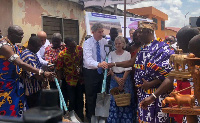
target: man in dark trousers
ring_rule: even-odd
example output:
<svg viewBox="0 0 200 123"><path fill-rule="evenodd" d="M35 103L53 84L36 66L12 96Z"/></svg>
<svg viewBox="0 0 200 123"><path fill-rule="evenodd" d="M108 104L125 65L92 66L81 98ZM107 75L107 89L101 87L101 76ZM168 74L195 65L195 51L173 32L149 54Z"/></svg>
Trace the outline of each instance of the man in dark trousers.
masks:
<svg viewBox="0 0 200 123"><path fill-rule="evenodd" d="M32 108L38 106L39 106L39 100L40 92L42 88L42 81L44 81L44 78L36 74L30 72L24 71L23 72L22 77L25 84L25 94L27 99L27 103L30 108ZM42 45L39 37L35 36L31 37L30 38L28 44L27 50L26 48L22 53L21 58L25 63L29 64L34 67L38 69L41 69L42 66L39 60L39 59L36 54L38 52Z"/></svg>
<svg viewBox="0 0 200 123"><path fill-rule="evenodd" d="M62 83L62 87L65 100L68 98L69 102L69 105L68 110L70 111L74 110L78 116L82 121L84 120L83 111L83 85L82 76L80 68L82 68L83 60L83 51L82 47L78 46L74 40L72 38L68 37L64 40L66 47L66 48L60 52L57 59L56 66L58 78L58 80L61 80L61 78L64 78L64 80Z"/></svg>
<svg viewBox="0 0 200 123"><path fill-rule="evenodd" d="M91 28L93 35L94 36L90 38L85 41L83 47L83 74L85 83L86 99L87 117L90 123L91 119L91 116L95 114L95 110L96 104L97 93L100 93L102 88L103 74L103 68L105 68L107 64L105 61L106 53L104 50L104 45L107 44L107 40L103 38L103 25L100 23L95 23Z"/></svg>

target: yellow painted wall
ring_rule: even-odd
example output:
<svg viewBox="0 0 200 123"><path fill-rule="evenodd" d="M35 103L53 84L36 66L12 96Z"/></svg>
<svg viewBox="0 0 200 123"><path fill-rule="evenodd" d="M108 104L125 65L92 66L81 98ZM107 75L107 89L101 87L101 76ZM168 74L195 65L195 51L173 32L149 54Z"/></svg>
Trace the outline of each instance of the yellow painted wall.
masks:
<svg viewBox="0 0 200 123"><path fill-rule="evenodd" d="M7 36L7 31L9 26L12 25L12 8L11 10L12 6L12 0L0 0L0 29L2 33L2 34L4 37Z"/></svg>
<svg viewBox="0 0 200 123"><path fill-rule="evenodd" d="M165 37L165 29L163 30L161 30L161 23L162 19L158 17L155 16L149 19L156 18L157 20L157 30L155 30L157 38L159 37L160 38L164 39Z"/></svg>
<svg viewBox="0 0 200 123"><path fill-rule="evenodd" d="M177 32L169 29L165 29L165 36L170 36L171 35L176 37Z"/></svg>
<svg viewBox="0 0 200 123"><path fill-rule="evenodd" d="M85 25L84 11L82 10L81 6L75 3L64 0L12 0L13 2L12 12L13 20L13 24L21 26L24 31L24 37L22 41L22 43L25 43L29 38L32 33L36 33L42 30L42 16L46 16L53 17L68 19L78 20L79 24L79 40L81 40L82 36L83 35L86 28Z"/></svg>

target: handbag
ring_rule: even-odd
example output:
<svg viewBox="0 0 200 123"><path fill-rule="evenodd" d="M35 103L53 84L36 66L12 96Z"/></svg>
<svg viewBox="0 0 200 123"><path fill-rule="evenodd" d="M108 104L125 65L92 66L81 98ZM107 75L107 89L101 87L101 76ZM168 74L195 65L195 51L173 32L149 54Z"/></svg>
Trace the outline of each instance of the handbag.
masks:
<svg viewBox="0 0 200 123"><path fill-rule="evenodd" d="M124 93L124 91L120 92L121 91L117 88L119 87L116 87L110 90L110 94L113 95L114 99L116 103L116 105L120 107L121 106L129 106L131 101L131 94L129 93Z"/></svg>

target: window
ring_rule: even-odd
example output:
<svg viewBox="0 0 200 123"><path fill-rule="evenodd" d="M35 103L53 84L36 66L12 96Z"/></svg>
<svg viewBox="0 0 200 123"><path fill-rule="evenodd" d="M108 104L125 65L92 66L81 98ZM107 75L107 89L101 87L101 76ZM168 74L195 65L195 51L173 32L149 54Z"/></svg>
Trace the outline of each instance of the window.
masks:
<svg viewBox="0 0 200 123"><path fill-rule="evenodd" d="M72 37L77 43L78 45L79 43L79 29L78 20L65 19L61 18L51 17L43 16L43 29L47 34L47 39L51 41L51 36L52 38L53 33L60 33L62 35L63 39L63 42L65 37Z"/></svg>
<svg viewBox="0 0 200 123"><path fill-rule="evenodd" d="M64 38L67 37L71 37L75 40L78 45L79 43L79 29L78 20L63 19L63 23L64 27L63 25L64 30L63 28L64 32L63 36L64 34Z"/></svg>
<svg viewBox="0 0 200 123"><path fill-rule="evenodd" d="M165 21L161 21L161 30L164 30L165 28Z"/></svg>
<svg viewBox="0 0 200 123"><path fill-rule="evenodd" d="M156 31L158 29L157 24L158 23L156 18L152 18L153 22L157 23L156 24Z"/></svg>
<svg viewBox="0 0 200 123"><path fill-rule="evenodd" d="M62 19L60 18L48 17L44 16L43 19L43 29L47 34L47 38L50 42L51 40L51 36L52 38L53 33L61 33L62 35L62 27L61 29L62 25Z"/></svg>

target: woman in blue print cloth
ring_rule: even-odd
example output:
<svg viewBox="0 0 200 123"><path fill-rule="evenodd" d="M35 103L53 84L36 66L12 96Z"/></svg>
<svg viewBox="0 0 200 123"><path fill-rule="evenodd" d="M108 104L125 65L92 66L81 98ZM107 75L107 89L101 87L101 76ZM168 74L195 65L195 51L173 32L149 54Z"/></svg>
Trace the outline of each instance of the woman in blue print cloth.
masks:
<svg viewBox="0 0 200 123"><path fill-rule="evenodd" d="M129 106L118 107L116 104L116 103L113 96L111 96L109 115L109 116L107 120L108 123L135 123L136 121L136 107L134 107L134 96L133 85L131 79L130 72L132 69L132 67L127 68L117 67L113 67L112 69L111 67L110 73L112 76L110 84L110 89L117 87L121 90L124 90L126 94L127 93L130 93L131 95L131 102ZM124 38L121 36L119 36L115 38L115 42L114 42L116 50L110 53L109 58L109 62L117 62L126 61L131 59L131 54L123 49L126 47L126 43Z"/></svg>
<svg viewBox="0 0 200 123"><path fill-rule="evenodd" d="M172 90L173 88L173 77L168 76L168 74L171 70L173 68L169 65L169 61L170 55L174 54L174 52L166 43L155 40L154 39L154 32L155 24L150 22L140 22L139 24L139 28L134 32L137 33L137 40L141 42L141 43L138 47L139 50L136 56L132 57L132 59L127 61L121 62L111 63L107 66L111 67L115 66L120 67L127 67L134 66L135 68L135 72L134 76L135 84L138 88L137 89L137 96L139 104L138 108L138 112L139 122L144 123L167 123L169 118L167 114L163 113L161 109L162 108L161 103L162 101L165 97L168 91Z"/></svg>
<svg viewBox="0 0 200 123"><path fill-rule="evenodd" d="M23 62L20 58L20 53L18 47L13 44L17 43L21 43L24 33L21 27L16 25L8 27L8 36L0 40L0 115L3 115L17 117L21 117L23 113L24 110L26 110L25 104L24 87L22 82L21 84L20 75L22 69L28 71L32 72L51 79L55 74L56 73L49 72L45 72L40 69L37 69Z"/></svg>

